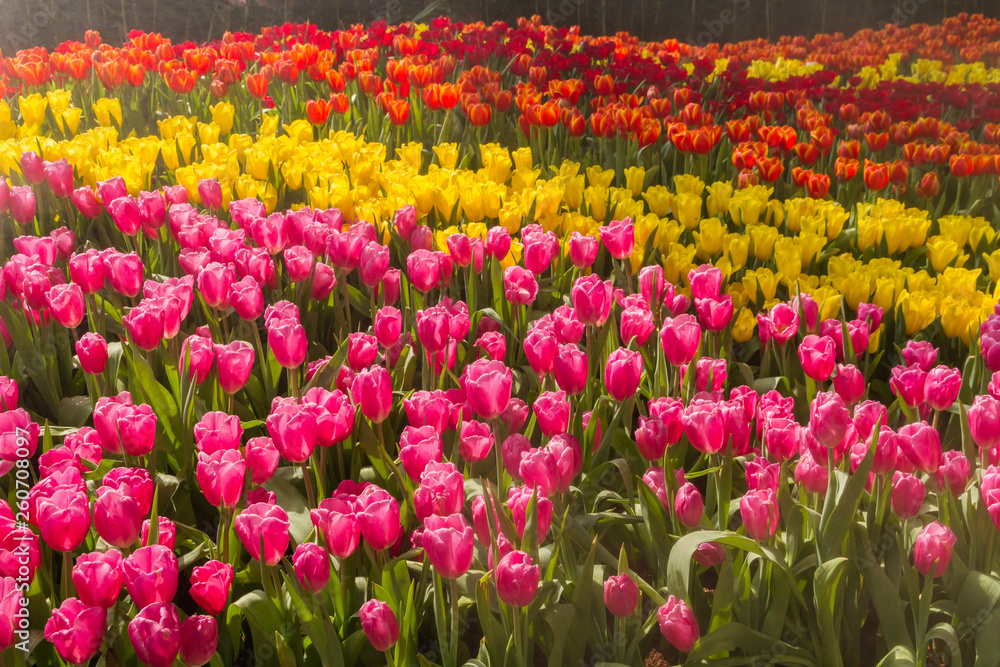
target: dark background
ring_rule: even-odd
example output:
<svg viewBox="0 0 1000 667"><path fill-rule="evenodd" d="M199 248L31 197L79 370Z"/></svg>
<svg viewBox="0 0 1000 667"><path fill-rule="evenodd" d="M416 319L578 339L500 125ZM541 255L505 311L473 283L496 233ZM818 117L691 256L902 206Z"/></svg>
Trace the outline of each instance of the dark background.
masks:
<svg viewBox="0 0 1000 667"><path fill-rule="evenodd" d="M646 41L676 38L696 45L758 38L840 32L850 34L863 28L877 29L887 24L936 23L962 12L1000 16L1000 0L627 0L425 0L0 0L0 50L9 55L21 48L39 45L51 48L64 40L82 39L86 28L97 29L108 43L120 44L127 30L138 29L159 32L177 42L187 40L203 41L220 37L224 30L256 32L262 26L293 22L311 22L327 30L382 18L392 23L444 14L462 22L502 20L512 24L521 16L540 15L546 24L565 26L580 25L582 34L610 34L624 30Z"/></svg>

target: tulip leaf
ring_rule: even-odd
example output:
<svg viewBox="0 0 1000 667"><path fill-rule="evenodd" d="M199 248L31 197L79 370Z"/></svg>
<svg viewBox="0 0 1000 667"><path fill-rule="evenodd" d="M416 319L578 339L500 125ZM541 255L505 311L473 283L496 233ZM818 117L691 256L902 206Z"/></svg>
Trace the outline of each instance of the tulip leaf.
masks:
<svg viewBox="0 0 1000 667"><path fill-rule="evenodd" d="M289 532L295 542L300 543L304 542L313 531L313 527L306 498L290 483L279 475L275 475L264 486L267 490L275 492L277 503L286 511L290 523Z"/></svg>
<svg viewBox="0 0 1000 667"><path fill-rule="evenodd" d="M824 561L830 559L833 554L841 551L842 544L852 524L856 523L858 505L863 494L874 459L876 447L870 446L863 460L848 480L839 496L835 500L835 505L829 513L825 512L820 527L820 552ZM878 433L881 423L881 418L876 423L874 432Z"/></svg>
<svg viewBox="0 0 1000 667"><path fill-rule="evenodd" d="M694 648L688 655L688 662L697 663L717 654L738 651L749 658L747 664L769 664L800 665L810 667L818 667L819 663L814 655L803 648L789 644L778 638L755 631L741 623L735 622L723 626L701 637ZM739 662L726 661L730 664L739 664Z"/></svg>
<svg viewBox="0 0 1000 667"><path fill-rule="evenodd" d="M878 663L877 667L913 667L916 663L912 649L907 646L897 645L891 649L889 653Z"/></svg>
<svg viewBox="0 0 1000 667"><path fill-rule="evenodd" d="M28 375L32 380L44 399L53 416L58 414L59 398L58 388L51 383L45 356L27 329L27 319L14 311L6 302L0 302L0 315L10 335L14 348L20 356L23 365Z"/></svg>
<svg viewBox="0 0 1000 667"><path fill-rule="evenodd" d="M59 404L57 411L57 420L61 426L78 427L85 425L93 411L91 401L89 396L84 395L80 396L68 397L62 399Z"/></svg>
<svg viewBox="0 0 1000 667"><path fill-rule="evenodd" d="M864 525L856 524L854 528L856 535L855 543L859 545L862 551L856 558L856 564L870 593L872 602L879 620L879 627L888 645L898 647L912 647L913 643L904 614L904 606L899 594L897 586L892 583L873 553Z"/></svg>
<svg viewBox="0 0 1000 667"><path fill-rule="evenodd" d="M275 629L285 627L278 611L263 589L256 589L246 594L232 604L240 609L246 617L250 624L255 650L270 651L272 656L278 652L274 637Z"/></svg>
<svg viewBox="0 0 1000 667"><path fill-rule="evenodd" d="M1000 665L1000 612L997 607L1000 603L1000 581L989 575L974 570L969 572L957 600L955 616L961 627L970 633L975 642L976 652L976 665Z"/></svg>
<svg viewBox="0 0 1000 667"><path fill-rule="evenodd" d="M822 564L816 571L814 575L814 602L822 643L822 650L826 657L824 664L833 666L842 665L843 661L839 647L838 630L839 626L837 610L841 603L839 594L841 578L844 572L844 567L849 560L845 557L838 557Z"/></svg>
<svg viewBox="0 0 1000 667"><path fill-rule="evenodd" d="M338 635L336 631L328 619L314 614L315 603L311 604L306 602L303 597L305 591L301 589L298 580L281 570L281 575L299 621L317 652L323 667L342 667L344 663L344 658Z"/></svg>

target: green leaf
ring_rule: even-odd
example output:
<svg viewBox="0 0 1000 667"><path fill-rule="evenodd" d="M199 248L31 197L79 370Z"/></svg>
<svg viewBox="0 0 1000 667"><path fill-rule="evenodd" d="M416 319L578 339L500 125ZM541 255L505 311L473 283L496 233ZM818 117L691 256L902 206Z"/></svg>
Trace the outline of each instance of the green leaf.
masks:
<svg viewBox="0 0 1000 667"><path fill-rule="evenodd" d="M840 557L823 563L814 573L814 602L822 643L822 649L825 656L824 664L835 666L844 664L839 646L838 629L840 625L836 612L839 605L839 589L840 581L844 571L844 567L849 560L845 557Z"/></svg>
<svg viewBox="0 0 1000 667"><path fill-rule="evenodd" d="M688 655L688 662L695 663L705 660L710 656L722 653L738 651L750 658L749 664L768 664L799 665L817 667L819 663L813 655L804 649L787 643L778 638L755 631L741 623L734 622L723 626L701 637L695 647Z"/></svg>
<svg viewBox="0 0 1000 667"><path fill-rule="evenodd" d="M60 402L56 413L58 422L61 426L74 427L80 427L85 425L93 411L89 396L75 396L63 398Z"/></svg>
<svg viewBox="0 0 1000 667"><path fill-rule="evenodd" d="M313 527L306 498L290 483L279 475L275 475L264 486L267 490L275 492L277 502L288 514L290 525L289 532L296 543L303 543L313 531Z"/></svg>
<svg viewBox="0 0 1000 667"><path fill-rule="evenodd" d="M306 603L302 595L297 581L282 570L281 574L285 584L284 588L288 593L298 618L319 656L323 667L343 667L344 659L337 632L327 618L314 614L312 605Z"/></svg>
<svg viewBox="0 0 1000 667"><path fill-rule="evenodd" d="M904 612L904 606L897 587L893 584L872 552L865 526L855 525L856 538L855 542L861 547L862 553L857 555L856 562L871 597L872 602L879 620L879 626L887 645L907 649L912 656L913 640L910 635Z"/></svg>
<svg viewBox="0 0 1000 667"><path fill-rule="evenodd" d="M857 522L857 508L865 488L874 458L876 447L871 446L857 469L850 477L836 501L832 511L828 516L824 513L825 522L821 521L820 531L821 535L820 544L820 552L824 561L828 560L836 553L840 553L843 542L852 524ZM876 434L880 426L881 419L875 426Z"/></svg>
<svg viewBox="0 0 1000 667"><path fill-rule="evenodd" d="M976 650L976 666L987 665L1000 665L1000 616L997 612L997 607L1000 602L1000 581L986 574L974 570L969 572L957 600L955 616L959 626L973 634Z"/></svg>

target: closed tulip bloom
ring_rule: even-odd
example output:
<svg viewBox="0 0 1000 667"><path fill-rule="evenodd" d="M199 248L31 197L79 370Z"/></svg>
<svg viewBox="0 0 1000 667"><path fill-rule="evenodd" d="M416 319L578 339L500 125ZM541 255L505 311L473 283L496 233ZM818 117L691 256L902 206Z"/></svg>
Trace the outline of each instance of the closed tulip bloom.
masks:
<svg viewBox="0 0 1000 667"><path fill-rule="evenodd" d="M221 207L222 203L222 192L220 183L215 178L203 179L199 180L197 187L198 192L203 204L211 210Z"/></svg>
<svg viewBox="0 0 1000 667"><path fill-rule="evenodd" d="M57 608L53 610L52 615L46 623L44 630L45 639L53 644L62 659L69 663L76 665L88 663L97 653L101 646L104 637L107 620L107 608L88 605L75 598L68 598Z"/></svg>
<svg viewBox="0 0 1000 667"><path fill-rule="evenodd" d="M198 482L207 502L216 507L225 507L230 508L236 505L242 495L246 463L238 449L223 449L210 454L199 453L196 474Z"/></svg>
<svg viewBox="0 0 1000 667"><path fill-rule="evenodd" d="M940 465L942 450L940 436L937 430L925 422L918 422L905 425L899 429L897 442L901 451L918 470L931 474L935 473Z"/></svg>
<svg viewBox="0 0 1000 667"><path fill-rule="evenodd" d="M919 513L926 495L926 487L923 481L913 475L896 471L894 476L891 500L891 506L894 514L901 520L911 519Z"/></svg>
<svg viewBox="0 0 1000 667"><path fill-rule="evenodd" d="M283 367L289 369L297 368L305 361L308 345L304 328L297 321L285 320L271 325L267 329L268 344L279 364Z"/></svg>
<svg viewBox="0 0 1000 667"><path fill-rule="evenodd" d="M466 392L468 403L477 415L486 420L494 419L502 414L510 401L513 379L511 370L500 361L480 359L468 365L462 377L462 385Z"/></svg>
<svg viewBox="0 0 1000 667"><path fill-rule="evenodd" d="M426 293L437 286L442 282L441 264L437 254L429 250L417 249L408 256L406 261L407 273L411 283L419 292Z"/></svg>
<svg viewBox="0 0 1000 667"><path fill-rule="evenodd" d="M569 426L570 412L570 405L565 392L543 392L537 398L532 407L543 434L550 437L557 434L565 433Z"/></svg>
<svg viewBox="0 0 1000 667"><path fill-rule="evenodd" d="M258 282L250 276L245 276L240 280L232 283L230 288L229 303L240 318L247 321L255 321L263 312L264 308L262 288Z"/></svg>
<svg viewBox="0 0 1000 667"><path fill-rule="evenodd" d="M536 278L529 270L517 265L506 268L503 274L504 293L507 300L513 305L528 305L535 301L539 288Z"/></svg>
<svg viewBox="0 0 1000 667"><path fill-rule="evenodd" d="M91 517L88 499L85 493L70 488L58 488L51 495L38 499L35 510L36 520L42 539L48 546L57 551L68 552L75 550L86 537L91 525Z"/></svg>
<svg viewBox="0 0 1000 667"><path fill-rule="evenodd" d="M455 264L460 267L465 267L472 263L473 259L473 253L470 240L467 235L460 233L455 233L448 236L446 240L449 255L451 256Z"/></svg>
<svg viewBox="0 0 1000 667"><path fill-rule="evenodd" d="M982 449L991 449L1000 444L1000 400L989 395L977 395L974 400L973 405L968 409L967 416L971 435L975 443Z"/></svg>
<svg viewBox="0 0 1000 667"><path fill-rule="evenodd" d="M201 566L193 568L190 578L190 595L199 607L209 614L218 615L225 609L234 574L232 565L215 560L211 560Z"/></svg>
<svg viewBox="0 0 1000 667"><path fill-rule="evenodd" d="M194 615L184 620L180 627L180 647L179 652L182 661L190 667L200 667L208 663L216 653L218 638L218 631L216 619L210 616L202 615Z"/></svg>
<svg viewBox="0 0 1000 667"><path fill-rule="evenodd" d="M573 231L568 242L568 248L570 260L576 267L581 269L590 267L596 259L601 243L598 237L580 234L580 232Z"/></svg>
<svg viewBox="0 0 1000 667"><path fill-rule="evenodd" d="M833 379L833 384L835 392L840 395L846 405L850 406L855 404L864 396L865 386L864 378L861 372L853 365L844 365L838 364L836 368L837 372Z"/></svg>
<svg viewBox="0 0 1000 667"><path fill-rule="evenodd" d="M154 448L157 418L148 403L135 406L123 406L117 417L116 424L122 448L126 454L136 457L147 455Z"/></svg>
<svg viewBox="0 0 1000 667"><path fill-rule="evenodd" d="M16 223L23 225L28 225L34 220L36 211L36 197L34 192L30 185L14 186L10 188L9 201L9 207L11 215Z"/></svg>
<svg viewBox="0 0 1000 667"><path fill-rule="evenodd" d="M103 486L97 489L93 520L98 534L106 542L114 547L125 548L134 544L139 536L143 517L136 499L127 485L116 487Z"/></svg>
<svg viewBox="0 0 1000 667"><path fill-rule="evenodd" d="M353 504L337 497L320 500L318 508L310 510L310 516L313 524L320 532L324 540L328 552L341 559L348 558L356 549L360 540L360 523Z"/></svg>
<svg viewBox="0 0 1000 667"><path fill-rule="evenodd" d="M240 421L237 416L218 411L213 411L205 414L199 422L195 424L193 429L195 444L199 453L210 455L222 450L233 450L238 449L243 431Z"/></svg>
<svg viewBox="0 0 1000 667"><path fill-rule="evenodd" d="M635 581L626 572L618 575L611 575L604 583L604 602L609 612L616 617L628 617L634 612L638 602L639 588Z"/></svg>
<svg viewBox="0 0 1000 667"><path fill-rule="evenodd" d="M400 445L399 456L406 473L411 479L418 481L429 463L442 461L443 455L443 447L441 437L431 425L416 428L411 426L405 426L400 436Z"/></svg>
<svg viewBox="0 0 1000 667"><path fill-rule="evenodd" d="M695 317L688 315L681 315L674 318L665 318L660 333L662 347L665 357L670 364L676 367L687 366L696 354L701 338L701 327Z"/></svg>
<svg viewBox="0 0 1000 667"><path fill-rule="evenodd" d="M197 385L205 382L208 378L215 360L215 350L211 338L196 334L187 338L182 346L179 361L180 368L185 370L187 377L194 380Z"/></svg>
<svg viewBox="0 0 1000 667"><path fill-rule="evenodd" d="M326 588L330 577L330 562L328 553L323 547L314 543L303 543L298 545L292 557L293 565L296 576L303 588L312 593L317 593Z"/></svg>
<svg viewBox="0 0 1000 667"><path fill-rule="evenodd" d="M526 486L530 488L537 488L539 495L547 498L552 496L560 487L560 478L558 461L551 451L547 449L530 449L521 456L517 470L519 475L524 481Z"/></svg>
<svg viewBox="0 0 1000 667"><path fill-rule="evenodd" d="M674 501L674 509L679 522L683 525L689 528L693 528L697 527L701 520L704 510L704 503L701 495L698 489L691 482L685 482L680 488Z"/></svg>
<svg viewBox="0 0 1000 667"><path fill-rule="evenodd" d="M234 394L245 386L254 367L255 353L253 346L244 341L236 340L227 345L218 344L214 346L219 385L226 394Z"/></svg>
<svg viewBox="0 0 1000 667"><path fill-rule="evenodd" d="M455 579L465 574L470 568L473 556L474 544L473 528L467 524L463 514L454 514L446 517L430 516L425 519L422 543L425 554L438 574L445 579Z"/></svg>
<svg viewBox="0 0 1000 667"><path fill-rule="evenodd" d="M708 357L703 357L698 359L695 365L695 385L696 391L700 391L718 392L722 390L728 376L725 359L715 359ZM682 383L686 373L687 367L681 367L681 375Z"/></svg>
<svg viewBox="0 0 1000 667"><path fill-rule="evenodd" d="M939 577L946 571L952 556L952 548L957 539L954 533L946 526L937 520L924 527L914 543L914 566L921 575Z"/></svg>
<svg viewBox="0 0 1000 667"><path fill-rule="evenodd" d="M521 551L511 551L502 557L494 569L498 595L501 601L512 607L525 607L533 601L537 592L540 576L540 567L534 563L530 555Z"/></svg>
<svg viewBox="0 0 1000 667"><path fill-rule="evenodd" d="M141 304L123 317L122 321L129 338L136 346L145 351L150 351L157 348L163 339L163 314L155 308L145 307Z"/></svg>
<svg viewBox="0 0 1000 667"><path fill-rule="evenodd" d="M949 492L956 496L964 492L971 475L971 468L968 458L961 452L954 449L944 453L942 457L942 462L937 472L937 479L940 486L947 488Z"/></svg>
<svg viewBox="0 0 1000 667"><path fill-rule="evenodd" d="M94 294L103 287L105 280L105 272L104 261L96 250L92 249L80 254L73 254L68 263L71 281L79 286L85 294Z"/></svg>
<svg viewBox="0 0 1000 667"><path fill-rule="evenodd" d="M115 199L109 202L105 202L107 210L115 225L121 233L127 236L135 236L141 228L141 214L138 202L134 197L127 195Z"/></svg>
<svg viewBox="0 0 1000 667"><path fill-rule="evenodd" d="M398 309L391 306L385 306L376 312L373 325L375 336L381 346L389 348L396 344L402 332L402 314Z"/></svg>
<svg viewBox="0 0 1000 667"><path fill-rule="evenodd" d="M397 500L384 490L377 487L368 487L359 499L359 507L364 507L358 511L358 519L362 535L375 551L381 551L395 544L402 528L400 521L400 510Z"/></svg>
<svg viewBox="0 0 1000 667"><path fill-rule="evenodd" d="M103 212L103 207L90 186L84 186L73 190L69 197L81 215L88 219L94 219L100 216Z"/></svg>
<svg viewBox="0 0 1000 667"><path fill-rule="evenodd" d="M392 406L392 383L391 376L385 368L380 366L374 366L357 374L352 384L351 393L354 404L361 407L363 414L374 423L380 423L388 417Z"/></svg>
<svg viewBox="0 0 1000 667"><path fill-rule="evenodd" d="M622 220L612 221L609 225L600 227L601 240L608 251L615 259L623 260L631 256L634 246L634 225L631 218L626 218Z"/></svg>
<svg viewBox="0 0 1000 667"><path fill-rule="evenodd" d="M810 407L810 418L809 429L815 439L824 447L830 448L839 445L844 438L849 428L853 427L853 421L843 399L836 392L820 392L813 401Z"/></svg>
<svg viewBox="0 0 1000 667"><path fill-rule="evenodd" d="M649 338L656 329L652 312L639 307L628 307L621 314L620 326L621 340L627 346L634 338L639 346L644 346Z"/></svg>
<svg viewBox="0 0 1000 667"><path fill-rule="evenodd" d="M708 542L700 544L691 558L700 565L707 568L712 567L722 562L725 557L725 550L716 542Z"/></svg>
<svg viewBox="0 0 1000 667"><path fill-rule="evenodd" d="M69 197L73 191L73 168L65 158L54 162L43 161L43 168L44 178L55 196L62 198Z"/></svg>
<svg viewBox="0 0 1000 667"><path fill-rule="evenodd" d="M605 385L609 393L615 400L620 402L635 395L641 380L643 364L641 353L624 348L618 348L610 354L607 360L605 371Z"/></svg>
<svg viewBox="0 0 1000 667"><path fill-rule="evenodd" d="M731 322L734 314L732 296L728 294L718 296L694 300L696 312L699 321L705 329L715 332L719 332L725 329Z"/></svg>
<svg viewBox="0 0 1000 667"><path fill-rule="evenodd" d="M558 349L558 342L556 338L549 330L536 327L530 330L523 341L523 347L530 366L537 375L542 376L554 370L555 360Z"/></svg>
<svg viewBox="0 0 1000 667"><path fill-rule="evenodd" d="M804 491L808 493L820 493L825 492L828 484L829 471L825 464L819 464L807 450L802 455L796 465L794 472L794 479L796 483L801 485Z"/></svg>
<svg viewBox="0 0 1000 667"><path fill-rule="evenodd" d="M487 233L486 240L486 250L489 255L496 260L501 261L507 257L512 243L510 233L505 227L499 225L490 228Z"/></svg>
<svg viewBox="0 0 1000 667"><path fill-rule="evenodd" d="M111 549L105 552L92 552L83 554L76 558L72 572L74 586L81 601L86 605L107 608L112 607L117 600L124 582L124 573L122 567L123 560L121 552L116 549Z"/></svg>
<svg viewBox="0 0 1000 667"><path fill-rule="evenodd" d="M416 312L416 325L417 335L421 344L428 353L434 353L444 350L448 345L450 338L450 319L448 310L440 305Z"/></svg>
<svg viewBox="0 0 1000 667"><path fill-rule="evenodd" d="M431 461L424 469L420 477L420 483L413 496L415 512L418 519L422 521L431 515L446 516L456 513L461 512L464 505L464 479L462 474L453 463L449 462L440 463Z"/></svg>
<svg viewBox="0 0 1000 667"><path fill-rule="evenodd" d="M827 336L817 336L811 333L803 339L798 349L799 358L804 372L810 378L819 382L826 381L833 372L836 361L836 349L834 340Z"/></svg>
<svg viewBox="0 0 1000 667"><path fill-rule="evenodd" d="M938 355L938 349L930 343L926 341L917 341L911 340L903 348L901 354L903 358L904 365L908 367L915 366L926 372L930 371L934 365Z"/></svg>
<svg viewBox="0 0 1000 667"><path fill-rule="evenodd" d="M106 341L97 333L87 332L74 344L82 370L88 374L97 375L104 372L108 358L108 350Z"/></svg>
<svg viewBox="0 0 1000 667"><path fill-rule="evenodd" d="M475 420L470 420L462 422L459 441L459 452L463 460L471 463L482 460L489 454L494 445L495 437L489 425Z"/></svg>
<svg viewBox="0 0 1000 667"><path fill-rule="evenodd" d="M136 549L122 564L126 589L132 600L140 609L152 604L172 601L176 592L178 583L178 560L171 550L162 545L152 545Z"/></svg>
<svg viewBox="0 0 1000 667"><path fill-rule="evenodd" d="M692 292L692 299L710 298L718 296L721 292L722 284L724 280L724 276L721 270L709 264L703 264L689 272L688 277Z"/></svg>
<svg viewBox="0 0 1000 667"><path fill-rule="evenodd" d="M710 404L690 405L682 417L684 432L695 449L706 454L713 454L722 450L726 443L725 420L725 415L718 405Z"/></svg>
<svg viewBox="0 0 1000 667"><path fill-rule="evenodd" d="M668 597L666 603L657 609L657 619L661 633L667 641L679 651L683 653L690 652L699 639L699 628L693 612L685 602L672 595Z"/></svg>
<svg viewBox="0 0 1000 667"><path fill-rule="evenodd" d="M924 387L924 399L933 410L946 410L955 404L961 387L961 374L958 369L939 365L928 372Z"/></svg>
<svg viewBox="0 0 1000 667"><path fill-rule="evenodd" d="M347 361L352 370L356 372L363 370L375 362L378 354L378 343L374 336L361 332L349 333Z"/></svg>
<svg viewBox="0 0 1000 667"><path fill-rule="evenodd" d="M153 544L157 544L165 546L170 550L174 550L176 543L176 524L166 517L160 516L157 519L157 534L154 542L150 542L150 537L151 521L148 519L144 520L140 532L140 546L146 546Z"/></svg>
<svg viewBox="0 0 1000 667"><path fill-rule="evenodd" d="M760 489L747 492L740 500L740 510L745 529L749 537L761 542L767 542L773 537L777 530L779 517L779 509L776 495L772 489Z"/></svg>
<svg viewBox="0 0 1000 667"><path fill-rule="evenodd" d="M150 667L171 667L179 654L181 641L180 636L181 621L177 607L171 602L159 602L143 607L128 625L128 636L139 660Z"/></svg>
<svg viewBox="0 0 1000 667"><path fill-rule="evenodd" d="M578 345L572 344L559 346L553 370L557 385L570 396L579 394L586 388L588 377L588 361L586 353Z"/></svg>
<svg viewBox="0 0 1000 667"><path fill-rule="evenodd" d="M802 440L802 427L792 419L780 418L771 418L766 420L763 432L763 444L769 457L779 462L786 461L795 456L799 451Z"/></svg>
<svg viewBox="0 0 1000 667"><path fill-rule="evenodd" d="M924 402L925 386L928 373L917 366L897 366L892 369L892 376L890 382L890 386L894 394L910 408L918 407Z"/></svg>
<svg viewBox="0 0 1000 667"><path fill-rule="evenodd" d="M72 283L52 286L48 291L47 296L50 310L55 320L63 327L74 329L83 321L86 309L84 295L79 285Z"/></svg>
<svg viewBox="0 0 1000 667"><path fill-rule="evenodd" d="M364 633L376 651L383 652L388 650L395 645L399 638L399 626L396 616L388 605L381 601L373 599L364 603L359 610L358 614Z"/></svg>
<svg viewBox="0 0 1000 667"><path fill-rule="evenodd" d="M134 253L123 254L118 253L110 256L105 256L105 275L112 288L121 295L128 297L133 297L137 295L142 287L144 266L141 259Z"/></svg>
<svg viewBox="0 0 1000 667"><path fill-rule="evenodd" d="M602 281L596 273L578 278L571 289L571 296L575 313L578 320L585 325L601 326L607 320L614 302L613 289L610 281Z"/></svg>
<svg viewBox="0 0 1000 667"><path fill-rule="evenodd" d="M234 519L234 527L247 552L254 560L261 561L270 566L276 565L284 555L289 542L289 519L284 509L279 506L262 503L256 503L249 506Z"/></svg>

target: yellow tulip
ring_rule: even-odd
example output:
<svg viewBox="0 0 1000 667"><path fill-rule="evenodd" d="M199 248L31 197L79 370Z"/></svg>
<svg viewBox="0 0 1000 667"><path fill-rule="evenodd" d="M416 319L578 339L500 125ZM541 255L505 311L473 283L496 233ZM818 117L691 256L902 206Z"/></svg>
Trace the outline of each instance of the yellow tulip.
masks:
<svg viewBox="0 0 1000 667"><path fill-rule="evenodd" d="M671 245L677 242L684 230L680 224L673 220L666 218L661 218L654 239L654 243L661 254L665 255L668 251Z"/></svg>
<svg viewBox="0 0 1000 667"><path fill-rule="evenodd" d="M60 88L46 92L45 96L49 107L56 116L70 108L72 99L72 91L66 88Z"/></svg>
<svg viewBox="0 0 1000 667"><path fill-rule="evenodd" d="M969 330L972 324L975 314L966 301L948 298L942 303L940 315L943 331L950 338L962 338L967 344L969 339Z"/></svg>
<svg viewBox="0 0 1000 667"><path fill-rule="evenodd" d="M729 207L729 202L733 192L733 187L731 183L727 181L719 181L707 186L709 194L706 200L706 207L709 216L715 216L726 213Z"/></svg>
<svg viewBox="0 0 1000 667"><path fill-rule="evenodd" d="M582 175L576 175L571 177L566 178L564 182L563 199L570 210L578 210L582 204L585 185L585 177Z"/></svg>
<svg viewBox="0 0 1000 667"><path fill-rule="evenodd" d="M397 154L401 162L407 167L417 170L420 168L422 160L422 153L423 147L421 143L417 142L410 142L396 147Z"/></svg>
<svg viewBox="0 0 1000 667"><path fill-rule="evenodd" d="M725 229L721 221L717 218L712 217L701 220L698 230L693 232L698 258L703 261L707 261L722 251L722 246L725 233Z"/></svg>
<svg viewBox="0 0 1000 667"><path fill-rule="evenodd" d="M679 174L672 177L677 195L686 194L691 194L701 198L705 188L705 184L701 179L696 176L688 174Z"/></svg>
<svg viewBox="0 0 1000 667"><path fill-rule="evenodd" d="M218 127L221 135L228 135L232 130L235 112L234 106L229 101L221 101L210 107L210 111L213 121Z"/></svg>
<svg viewBox="0 0 1000 667"><path fill-rule="evenodd" d="M609 188L615 176L614 169L604 170L597 164L586 169L587 181L589 186L604 189Z"/></svg>
<svg viewBox="0 0 1000 667"><path fill-rule="evenodd" d="M921 331L931 324L937 315L933 298L924 292L912 292L904 290L899 296L896 304L897 312L902 314L904 320L907 335L912 336Z"/></svg>
<svg viewBox="0 0 1000 667"><path fill-rule="evenodd" d="M778 230L772 227L764 225L754 225L747 228L747 232L750 239L751 251L756 259L760 261L765 261L770 260L773 255L775 243L778 238L779 234Z"/></svg>
<svg viewBox="0 0 1000 667"><path fill-rule="evenodd" d="M531 150L529 147L523 147L516 150L511 153L515 169L520 170L531 170L534 166L533 158Z"/></svg>
<svg viewBox="0 0 1000 667"><path fill-rule="evenodd" d="M279 121L279 116L275 113L270 113L264 112L262 116L261 122L258 129L258 136L269 137L276 137Z"/></svg>
<svg viewBox="0 0 1000 667"><path fill-rule="evenodd" d="M748 308L743 308L736 317L732 329L732 340L737 343L743 343L749 340L753 337L757 322L756 318Z"/></svg>
<svg viewBox="0 0 1000 667"><path fill-rule="evenodd" d="M60 130L66 135L75 135L82 117L83 110L78 108L72 108L59 112L55 117ZM0 130L1 135L3 130Z"/></svg>
<svg viewBox="0 0 1000 667"><path fill-rule="evenodd" d="M497 144L488 144L481 147L483 165L487 172L489 179L495 183L501 184L505 183L510 177L512 161L508 151Z"/></svg>
<svg viewBox="0 0 1000 667"><path fill-rule="evenodd" d="M40 126L44 124L45 120L45 111L48 104L48 99L37 92L26 97L18 97L18 104L22 120L24 125ZM120 110L119 112L119 126L120 124Z"/></svg>
<svg viewBox="0 0 1000 667"><path fill-rule="evenodd" d="M525 213L520 205L512 201L509 203L505 203L499 214L499 221L508 231L512 235L518 232L521 226Z"/></svg>
<svg viewBox="0 0 1000 667"><path fill-rule="evenodd" d="M654 214L651 213L643 215L639 215L634 218L634 232L636 245L645 248L651 235L652 235L658 230L660 223L660 219Z"/></svg>
<svg viewBox="0 0 1000 667"><path fill-rule="evenodd" d="M672 243L664 261L664 269L666 281L676 284L680 283L682 276L686 284L688 274L693 265L696 249L692 246L688 246L678 243Z"/></svg>
<svg viewBox="0 0 1000 667"><path fill-rule="evenodd" d="M978 251L980 244L984 241L988 244L992 244L996 237L997 233L988 220L982 217L977 217L972 220L970 232L969 243L973 251Z"/></svg>
<svg viewBox="0 0 1000 667"><path fill-rule="evenodd" d="M702 200L700 196L687 192L676 194L672 206L676 220L686 229L692 230L699 224L702 217Z"/></svg>
<svg viewBox="0 0 1000 667"><path fill-rule="evenodd" d="M671 208L673 196L665 186L661 185L654 185L647 189L642 195L650 209L651 212L655 214L660 218L666 217Z"/></svg>
<svg viewBox="0 0 1000 667"><path fill-rule="evenodd" d="M219 126L213 122L211 123L198 123L197 127L198 135L201 144L213 144L218 143L221 131Z"/></svg>
<svg viewBox="0 0 1000 667"><path fill-rule="evenodd" d="M742 268L746 265L749 253L749 239L743 235L732 233L726 235L723 241L723 254L728 257L735 271Z"/></svg>
<svg viewBox="0 0 1000 667"><path fill-rule="evenodd" d="M624 171L626 182L626 186L631 192L632 197L638 197L643 189L645 174L645 169L641 167L628 167Z"/></svg>
<svg viewBox="0 0 1000 667"><path fill-rule="evenodd" d="M598 222L604 222L607 218L607 211L609 195L607 188L594 186L589 186L584 191L584 198L587 203L591 217Z"/></svg>
<svg viewBox="0 0 1000 667"><path fill-rule="evenodd" d="M437 158L439 166L444 169L454 169L458 158L458 145L455 143L444 143L432 147Z"/></svg>

